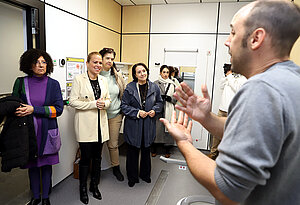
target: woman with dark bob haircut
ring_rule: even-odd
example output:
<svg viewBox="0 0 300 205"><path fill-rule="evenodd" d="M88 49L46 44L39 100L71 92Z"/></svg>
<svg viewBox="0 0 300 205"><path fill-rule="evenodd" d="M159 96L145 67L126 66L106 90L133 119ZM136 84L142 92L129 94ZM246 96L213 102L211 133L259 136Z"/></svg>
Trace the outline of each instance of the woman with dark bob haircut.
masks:
<svg viewBox="0 0 300 205"><path fill-rule="evenodd" d="M128 84L124 92L121 105L121 109L125 116L123 136L128 148L127 150L126 163L126 168L129 187L132 187L139 182L139 177L144 181L151 184L151 177L150 179L151 170L150 147L154 140L156 132L156 115L160 113L162 110L163 105L159 87L148 79L149 74L149 70L145 64L141 63L137 63L132 68L132 72L133 82ZM140 173L138 169L139 163L139 153L141 150L140 169Z"/></svg>
<svg viewBox="0 0 300 205"><path fill-rule="evenodd" d="M63 102L59 82L47 76L53 71L53 63L51 57L44 51L36 49L32 49L24 52L20 59L20 70L27 74L27 76L17 78L14 84L12 95L21 98L23 102L16 110L15 114L20 117L31 115L33 116L33 122L35 130L36 139L35 143L29 145L29 150L33 150L30 147L37 146L37 153L35 153L35 158L29 160L27 164L23 168L28 168L30 187L33 195L31 201L27 204L36 205L40 203L42 197L42 204L46 205L50 204L49 195L49 191L51 187L52 169L52 165L59 163L59 158L58 153L61 145L60 136L58 128L57 117L61 115L63 111ZM40 192L42 192L42 196L40 196Z"/></svg>

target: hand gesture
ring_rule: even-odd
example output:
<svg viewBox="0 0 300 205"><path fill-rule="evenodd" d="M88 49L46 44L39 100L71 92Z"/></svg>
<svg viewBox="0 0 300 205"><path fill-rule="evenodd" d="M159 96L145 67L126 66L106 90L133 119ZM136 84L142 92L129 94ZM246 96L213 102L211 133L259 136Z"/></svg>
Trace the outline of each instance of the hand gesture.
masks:
<svg viewBox="0 0 300 205"><path fill-rule="evenodd" d="M21 106L16 109L15 115L19 117L22 117L32 114L34 110L33 106L25 104L22 104L21 102Z"/></svg>
<svg viewBox="0 0 300 205"><path fill-rule="evenodd" d="M192 125L192 121L189 121L188 123L188 116L186 113L184 117L183 114L183 112L181 110L178 117L178 121L176 121L176 111L173 111L172 117L171 119L171 123L169 123L169 121L163 118L160 118L160 121L165 125L168 130L168 132L172 135L175 140L177 144L182 141L186 141L192 144L192 138L191 133Z"/></svg>
<svg viewBox="0 0 300 205"><path fill-rule="evenodd" d="M101 110L105 107L105 100L104 102L103 98L99 98L96 103L97 108Z"/></svg>
<svg viewBox="0 0 300 205"><path fill-rule="evenodd" d="M174 93L174 97L183 105L181 106L177 104L176 103L175 108L182 111L192 118L193 119L201 123L202 122L204 121L206 117L210 114L211 108L211 104L210 99L206 85L202 85L201 88L203 96L204 97L197 96L193 91L186 83L182 82L181 87L177 87L176 89L176 93Z"/></svg>
<svg viewBox="0 0 300 205"><path fill-rule="evenodd" d="M154 110L150 110L148 113L148 114L150 117L154 117L155 115L155 111Z"/></svg>
<svg viewBox="0 0 300 205"><path fill-rule="evenodd" d="M149 113L142 110L139 111L139 116L143 118L147 117L148 114Z"/></svg>

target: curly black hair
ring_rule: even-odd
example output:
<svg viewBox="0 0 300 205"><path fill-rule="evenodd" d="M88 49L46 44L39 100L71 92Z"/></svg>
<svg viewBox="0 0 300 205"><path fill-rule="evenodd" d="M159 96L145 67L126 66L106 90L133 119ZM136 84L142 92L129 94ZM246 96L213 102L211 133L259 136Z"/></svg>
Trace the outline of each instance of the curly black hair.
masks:
<svg viewBox="0 0 300 205"><path fill-rule="evenodd" d="M138 63L134 65L133 65L132 69L132 73L133 81L136 82L138 81L138 78L136 76L136 70L137 66L142 66L146 69L147 75L147 80L148 82L149 74L149 70L145 64L143 63Z"/></svg>
<svg viewBox="0 0 300 205"><path fill-rule="evenodd" d="M34 67L37 62L38 58L42 56L45 60L47 62L46 75L47 75L53 72L53 62L51 56L45 51L37 49L32 49L25 51L20 58L19 64L20 66L19 70L30 76L34 75L33 74L33 69L32 71L33 65Z"/></svg>

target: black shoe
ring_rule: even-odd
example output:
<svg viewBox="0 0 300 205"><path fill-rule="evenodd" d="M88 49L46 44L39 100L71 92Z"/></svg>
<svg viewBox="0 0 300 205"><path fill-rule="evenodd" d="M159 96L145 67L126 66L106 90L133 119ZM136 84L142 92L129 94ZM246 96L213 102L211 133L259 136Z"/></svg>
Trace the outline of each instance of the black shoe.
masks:
<svg viewBox="0 0 300 205"><path fill-rule="evenodd" d="M141 179L147 183L151 183L151 178L149 177L140 177Z"/></svg>
<svg viewBox="0 0 300 205"><path fill-rule="evenodd" d="M81 186L80 189L80 201L85 204L88 204L89 200L87 192L87 187L85 186Z"/></svg>
<svg viewBox="0 0 300 205"><path fill-rule="evenodd" d="M128 181L128 185L129 187L133 187L135 184L136 183L132 181Z"/></svg>
<svg viewBox="0 0 300 205"><path fill-rule="evenodd" d="M98 185L97 184L93 184L91 183L89 191L92 192L94 198L98 199L99 200L103 199L102 198L101 194L98 188Z"/></svg>
<svg viewBox="0 0 300 205"><path fill-rule="evenodd" d="M42 205L50 205L50 201L49 198L44 198L46 199L42 199Z"/></svg>
<svg viewBox="0 0 300 205"><path fill-rule="evenodd" d="M36 198L31 198L31 201L26 205L37 205L41 202L41 198L35 199Z"/></svg>
<svg viewBox="0 0 300 205"><path fill-rule="evenodd" d="M121 172L120 170L120 166L118 165L119 166L114 166L113 169L113 173L115 177L116 177L118 181L124 181L124 177Z"/></svg>

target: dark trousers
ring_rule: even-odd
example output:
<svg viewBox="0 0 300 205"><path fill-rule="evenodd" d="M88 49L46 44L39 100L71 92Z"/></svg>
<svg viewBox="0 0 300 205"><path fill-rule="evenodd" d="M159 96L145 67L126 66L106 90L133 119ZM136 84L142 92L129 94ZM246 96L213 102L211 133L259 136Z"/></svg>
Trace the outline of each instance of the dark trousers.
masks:
<svg viewBox="0 0 300 205"><path fill-rule="evenodd" d="M127 148L126 164L126 168L128 180L133 182L137 182L139 181L138 176L142 178L150 178L151 168L150 148L151 147L144 147L143 143L142 142L142 147L140 148L127 144ZM141 150L140 169L140 174L138 173L139 161L139 153Z"/></svg>
<svg viewBox="0 0 300 205"><path fill-rule="evenodd" d="M85 166L89 166L92 159L92 164L95 159L100 160L101 160L102 151L103 143L99 142L81 142L79 143L81 154L80 165Z"/></svg>
<svg viewBox="0 0 300 205"><path fill-rule="evenodd" d="M162 146L165 152L164 154L168 154L172 153L170 151L173 146L171 145L166 145L162 143L153 143L151 146L151 153L153 153L157 154L157 149L158 151L159 146Z"/></svg>
<svg viewBox="0 0 300 205"><path fill-rule="evenodd" d="M52 170L52 166L50 165L44 165L46 166L38 167L33 167L28 169L28 171L30 182L30 187L32 191L33 195L33 196L35 199L40 198L40 186L42 183L42 198L48 198L49 191L51 187Z"/></svg>

